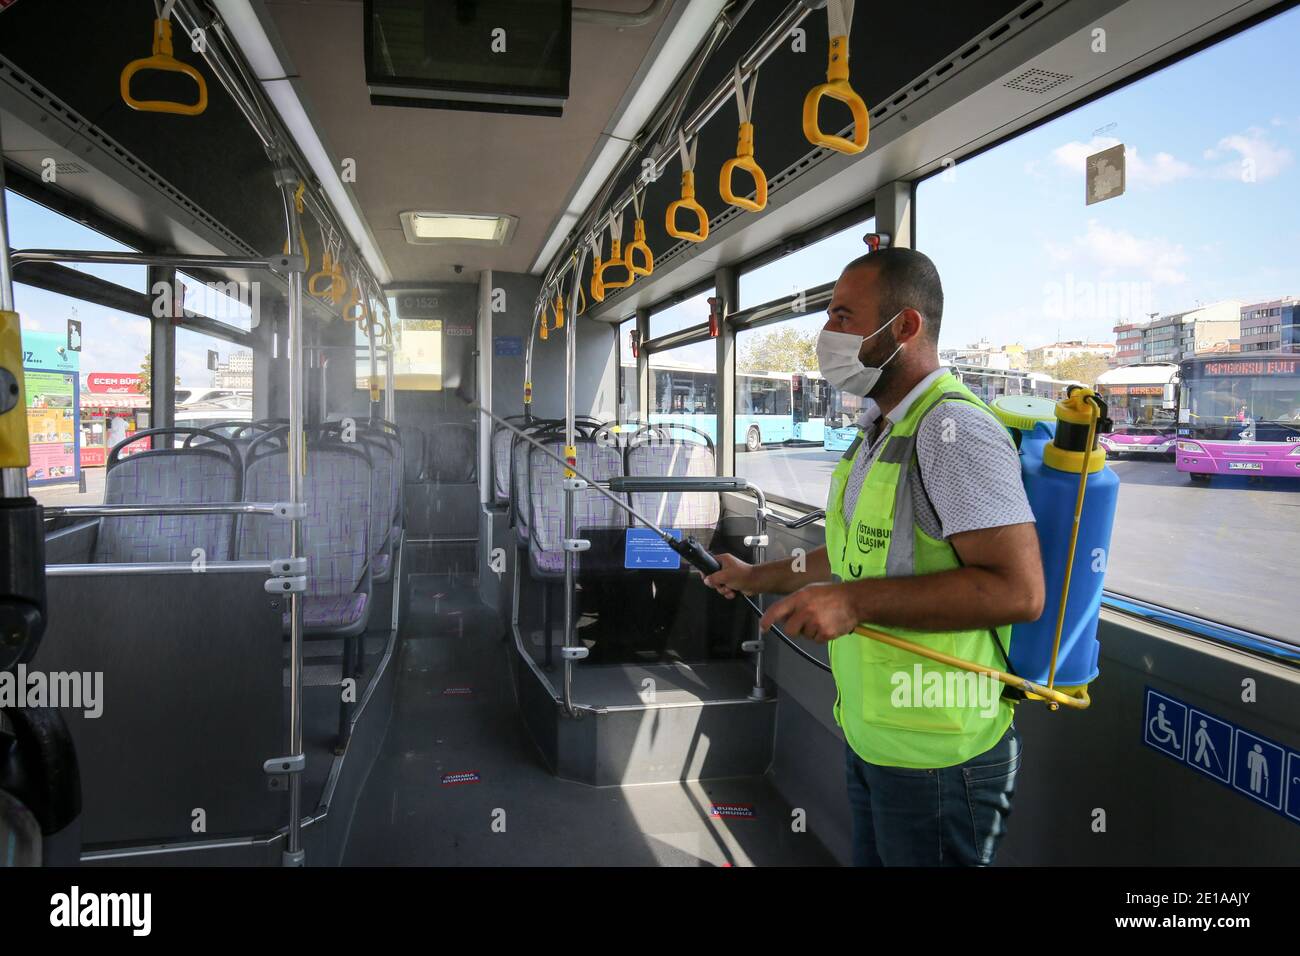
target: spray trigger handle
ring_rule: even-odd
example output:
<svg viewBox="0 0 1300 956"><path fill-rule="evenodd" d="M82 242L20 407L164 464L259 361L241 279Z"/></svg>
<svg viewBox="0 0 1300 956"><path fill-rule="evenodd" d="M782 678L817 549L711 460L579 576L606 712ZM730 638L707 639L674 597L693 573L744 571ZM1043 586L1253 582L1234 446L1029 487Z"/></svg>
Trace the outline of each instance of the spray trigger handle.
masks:
<svg viewBox="0 0 1300 956"><path fill-rule="evenodd" d="M701 545L695 537L687 537L682 542L670 537L669 542L670 547L697 569L707 576L721 570L721 563Z"/></svg>

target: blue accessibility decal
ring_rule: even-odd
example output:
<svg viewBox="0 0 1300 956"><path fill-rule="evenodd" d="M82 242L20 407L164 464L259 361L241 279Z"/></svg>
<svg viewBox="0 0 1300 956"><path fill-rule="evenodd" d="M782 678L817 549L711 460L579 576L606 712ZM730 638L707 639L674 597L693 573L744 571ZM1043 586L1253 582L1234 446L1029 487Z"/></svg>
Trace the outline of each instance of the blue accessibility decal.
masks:
<svg viewBox="0 0 1300 956"><path fill-rule="evenodd" d="M629 528L626 535L625 546L625 569L680 569L681 557L654 532L645 528ZM664 529L678 541L682 540L683 532L679 529Z"/></svg>
<svg viewBox="0 0 1300 956"><path fill-rule="evenodd" d="M1300 754L1262 736L1184 702L1166 693L1147 687L1142 737L1143 743L1300 824Z"/></svg>

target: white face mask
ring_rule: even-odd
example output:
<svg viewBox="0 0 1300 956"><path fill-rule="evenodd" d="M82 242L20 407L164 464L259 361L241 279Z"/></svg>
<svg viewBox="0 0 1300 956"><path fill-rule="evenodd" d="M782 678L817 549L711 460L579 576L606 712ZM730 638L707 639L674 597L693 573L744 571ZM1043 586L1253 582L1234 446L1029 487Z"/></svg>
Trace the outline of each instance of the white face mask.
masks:
<svg viewBox="0 0 1300 956"><path fill-rule="evenodd" d="M876 386L885 366L889 364L902 348L901 343L879 367L867 367L858 359L863 343L886 329L901 315L901 311L869 336L821 330L816 345L820 373L831 385L847 393L865 397Z"/></svg>

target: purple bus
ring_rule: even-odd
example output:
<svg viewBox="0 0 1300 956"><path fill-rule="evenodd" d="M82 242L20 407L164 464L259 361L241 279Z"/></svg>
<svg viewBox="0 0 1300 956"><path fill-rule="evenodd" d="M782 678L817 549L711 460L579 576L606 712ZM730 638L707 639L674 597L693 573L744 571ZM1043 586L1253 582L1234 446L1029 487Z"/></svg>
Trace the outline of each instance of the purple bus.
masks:
<svg viewBox="0 0 1300 956"><path fill-rule="evenodd" d="M1173 459L1175 455L1179 380L1179 366L1169 363L1136 363L1109 370L1097 378L1097 390L1107 405L1114 424L1113 431L1099 435L1099 442L1111 456L1127 455Z"/></svg>
<svg viewBox="0 0 1300 956"><path fill-rule="evenodd" d="M1300 478L1300 353L1263 352L1195 357L1181 362L1182 394L1179 407L1177 469L1190 474L1192 480L1208 481L1213 474Z"/></svg>

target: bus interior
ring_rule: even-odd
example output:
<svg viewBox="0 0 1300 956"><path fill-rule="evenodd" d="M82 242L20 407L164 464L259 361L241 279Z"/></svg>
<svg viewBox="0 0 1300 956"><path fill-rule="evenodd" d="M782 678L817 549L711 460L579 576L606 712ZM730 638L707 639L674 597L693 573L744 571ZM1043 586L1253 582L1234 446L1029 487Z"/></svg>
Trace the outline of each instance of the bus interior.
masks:
<svg viewBox="0 0 1300 956"><path fill-rule="evenodd" d="M1003 366L965 357L947 361L977 394L1058 397L1098 378L1068 356L1035 372L1016 355L1180 311L1191 341L1217 328L1207 301L1285 301L1294 280L1299 10L1270 0L926 0L889 4L796 0L310 0L0 2L0 284L5 368L20 337L29 435L2 430L7 641L1 647L0 788L0 824L13 862L60 866L838 866L850 863L850 811L826 645L778 640L743 602L723 599L624 511L745 560L795 559L825 543L826 488L853 435L861 400L827 388L811 349L842 267L880 248L915 247L936 261L948 296L941 347L988 337L1021 343ZM1161 455L1112 460L1121 491L1097 628L1101 667L1086 709L1029 699L1015 709L1025 752L998 866L1283 866L1300 860L1300 643L1289 601L1300 581L1300 445L1283 449L1276 479L1226 474L1194 485ZM36 673L66 676L76 704L37 707ZM1226 418L1246 385L1197 399ZM1142 422L1174 416L1167 378ZM1268 356L1294 355L1287 317ZM1277 409L1296 398L1295 378L1268 391Z"/></svg>

